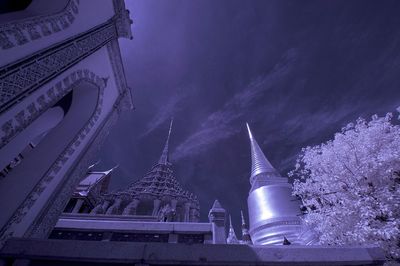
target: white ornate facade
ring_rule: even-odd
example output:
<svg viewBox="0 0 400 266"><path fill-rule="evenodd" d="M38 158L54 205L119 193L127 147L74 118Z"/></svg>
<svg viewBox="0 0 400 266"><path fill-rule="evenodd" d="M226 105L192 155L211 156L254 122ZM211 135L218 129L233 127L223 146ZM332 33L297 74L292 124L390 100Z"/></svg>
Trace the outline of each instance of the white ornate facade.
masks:
<svg viewBox="0 0 400 266"><path fill-rule="evenodd" d="M122 110L132 108L131 92L127 85L119 49L118 38L132 38L130 26L131 22L123 0L96 0L95 16L90 15L94 12L93 0L37 1L33 0L26 10L0 15L0 211L0 247L8 237L47 237L77 185L86 172L101 144Z"/></svg>

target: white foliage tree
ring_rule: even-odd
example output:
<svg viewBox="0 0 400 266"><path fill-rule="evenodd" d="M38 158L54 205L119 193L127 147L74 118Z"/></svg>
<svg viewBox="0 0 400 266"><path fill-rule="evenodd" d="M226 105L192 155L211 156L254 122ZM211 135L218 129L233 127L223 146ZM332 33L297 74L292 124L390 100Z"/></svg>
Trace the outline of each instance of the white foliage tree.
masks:
<svg viewBox="0 0 400 266"><path fill-rule="evenodd" d="M320 145L304 148L298 159L295 169L289 175L299 178L294 182L294 195L299 196L302 200L306 215L305 222L315 228L315 232L319 235L321 244L341 245L346 244L379 244L386 252L389 259L400 260L400 126L392 122L393 115L389 112L384 118L374 115L370 121L359 118L355 124L351 123L344 127L341 132L335 134L334 139Z"/></svg>

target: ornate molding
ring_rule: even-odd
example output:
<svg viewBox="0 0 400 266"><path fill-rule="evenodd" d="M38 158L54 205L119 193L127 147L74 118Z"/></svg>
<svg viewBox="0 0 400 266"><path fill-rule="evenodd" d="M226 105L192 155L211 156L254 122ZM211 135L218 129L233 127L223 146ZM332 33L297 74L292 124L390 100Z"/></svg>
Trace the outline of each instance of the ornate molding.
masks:
<svg viewBox="0 0 400 266"><path fill-rule="evenodd" d="M129 110L133 109L133 102L130 88L127 85L124 67L123 68L119 44L117 40L113 40L107 44L107 48L109 57L113 71L116 82L116 85L120 94L121 95L126 94L123 101L119 106L121 110Z"/></svg>
<svg viewBox="0 0 400 266"><path fill-rule="evenodd" d="M89 33L79 37L74 40L69 40L62 44L35 55L21 63L0 69L0 112L2 112L30 94L45 83L56 76L60 73L100 48L114 38L117 38L115 28L111 22ZM51 106L50 103L57 102L51 100L56 92L60 90L61 82L59 82L45 94L37 98L35 106L31 104L27 111L18 113L14 118L4 122L0 127L3 134L0 140L0 149L9 142L9 141L37 116L38 109L43 110ZM71 82L68 79L62 82ZM50 101L45 99L50 97Z"/></svg>
<svg viewBox="0 0 400 266"><path fill-rule="evenodd" d="M120 37L131 39L132 39L131 25L133 22L130 18L129 14L130 14L129 10L125 9L125 4L124 0L113 0L114 9L115 13L115 23L118 35Z"/></svg>
<svg viewBox="0 0 400 266"><path fill-rule="evenodd" d="M65 41L64 43L35 54L23 62L1 68L0 71L0 113L15 103L28 95L61 72L73 65L103 46L112 39L117 38L114 25L111 23L108 23L96 29L70 40Z"/></svg>
<svg viewBox="0 0 400 266"><path fill-rule="evenodd" d="M102 111L104 90L106 86L105 79L101 78L87 69L74 72L66 78L63 79L63 83L56 83L61 85L54 90L53 98L58 99L72 90L82 82L90 82L99 88L99 95L96 109L86 124L75 137L73 141L68 145L43 177L17 210L15 212L12 217L0 231L0 246L9 237L13 235L14 227L19 224L47 186L59 172L63 166L76 151L77 147L79 147L88 134L92 129L99 118Z"/></svg>
<svg viewBox="0 0 400 266"><path fill-rule="evenodd" d="M106 119L105 123L100 128L94 140L89 146L88 150L84 153L77 166L76 166L71 174L66 176L63 183L60 186L60 190L53 193L56 196L55 200L50 202L46 210L29 228L24 236L26 237L43 238L48 236L58 220L66 204L75 190L76 186L87 171L88 168L93 162L96 159L101 147L109 133L112 127L116 122L118 117L118 113L115 109Z"/></svg>
<svg viewBox="0 0 400 266"><path fill-rule="evenodd" d="M0 45L1 49L6 50L19 45L23 45L29 42L52 34L66 29L75 21L75 17L79 11L79 0L70 0L64 9L56 14L44 16L37 16L0 25Z"/></svg>

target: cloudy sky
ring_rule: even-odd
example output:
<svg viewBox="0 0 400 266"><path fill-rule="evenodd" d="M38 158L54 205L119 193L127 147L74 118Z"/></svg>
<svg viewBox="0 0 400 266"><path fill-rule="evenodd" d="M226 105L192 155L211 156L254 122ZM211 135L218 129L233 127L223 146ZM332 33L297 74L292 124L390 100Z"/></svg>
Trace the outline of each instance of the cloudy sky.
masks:
<svg viewBox="0 0 400 266"><path fill-rule="evenodd" d="M366 1L362 0L310 1L263 0L259 1L209 0L126 0L133 22L132 28L134 40L120 40L128 84L132 88L136 109L123 115L107 140L102 152L98 170L120 165L111 184L111 190L125 186L141 177L158 160L165 141L170 117L175 117L171 140L171 155L176 176L182 186L198 195L200 200L202 220L205 221L213 200L217 198L232 216L238 227L240 208L247 212L248 180L251 165L249 141L245 129L245 121L249 122L255 136L267 156L282 175L291 170L302 147L318 144L329 139L344 125L360 116L368 117L375 113L383 114L400 106L400 1Z"/></svg>

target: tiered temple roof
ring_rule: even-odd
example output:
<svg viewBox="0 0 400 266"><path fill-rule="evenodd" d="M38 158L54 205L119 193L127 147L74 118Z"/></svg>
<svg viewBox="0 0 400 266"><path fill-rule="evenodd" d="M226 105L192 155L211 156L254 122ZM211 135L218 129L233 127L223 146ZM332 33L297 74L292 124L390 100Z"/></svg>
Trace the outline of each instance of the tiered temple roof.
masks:
<svg viewBox="0 0 400 266"><path fill-rule="evenodd" d="M196 196L188 191L183 189L173 174L172 165L169 160L169 141L171 133L172 124L171 120L168 136L163 150L160 159L144 177L134 182L128 187L103 195L103 204L93 211L97 213L135 215L148 215L157 216L159 220L170 221L180 221L191 222L198 221L199 217L199 202ZM104 202L109 202L104 208Z"/></svg>

